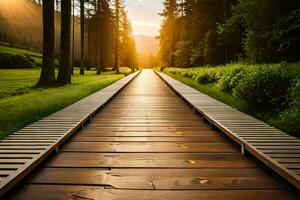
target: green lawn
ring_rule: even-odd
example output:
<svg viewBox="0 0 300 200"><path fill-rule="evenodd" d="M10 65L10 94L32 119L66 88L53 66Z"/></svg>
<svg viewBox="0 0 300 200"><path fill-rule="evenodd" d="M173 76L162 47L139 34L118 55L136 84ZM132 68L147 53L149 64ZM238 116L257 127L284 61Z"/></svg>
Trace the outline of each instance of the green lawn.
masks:
<svg viewBox="0 0 300 200"><path fill-rule="evenodd" d="M22 69L10 70L0 69L0 128L0 137L2 138L31 123L36 121L73 103L107 86L124 77L124 75L116 75L111 72L104 73L100 76L95 75L95 71L87 71L85 76L78 75L78 70L75 71L75 74L72 79L73 84L68 86L56 88L42 89L36 89L33 87L38 80L40 69Z"/></svg>

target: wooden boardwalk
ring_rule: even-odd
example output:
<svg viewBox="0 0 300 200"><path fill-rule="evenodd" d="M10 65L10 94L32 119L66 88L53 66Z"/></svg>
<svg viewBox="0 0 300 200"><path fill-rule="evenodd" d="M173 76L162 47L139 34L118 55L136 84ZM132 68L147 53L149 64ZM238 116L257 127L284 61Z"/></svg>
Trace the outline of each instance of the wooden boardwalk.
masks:
<svg viewBox="0 0 300 200"><path fill-rule="evenodd" d="M87 199L104 200L166 200L170 199L179 200L233 200L237 199L250 200L281 200L298 199L284 185L243 155L240 151L222 137L206 123L188 106L151 70L145 70L116 97L100 112L94 116L93 120L81 130L77 132L61 146L58 154L53 155L49 158L27 178L10 192L5 198L20 200L68 199L77 200Z"/></svg>
<svg viewBox="0 0 300 200"><path fill-rule="evenodd" d="M198 91L166 75L162 73L157 73L171 88L207 120L234 141L240 145L242 153L248 152L249 153L269 167L297 189L300 190L300 140L281 131L263 122L237 110Z"/></svg>

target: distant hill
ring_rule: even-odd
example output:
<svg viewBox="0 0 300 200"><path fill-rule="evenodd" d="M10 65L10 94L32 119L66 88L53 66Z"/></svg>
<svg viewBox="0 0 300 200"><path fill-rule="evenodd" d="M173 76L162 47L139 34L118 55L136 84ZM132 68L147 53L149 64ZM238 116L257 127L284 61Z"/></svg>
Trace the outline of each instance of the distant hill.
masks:
<svg viewBox="0 0 300 200"><path fill-rule="evenodd" d="M135 39L138 53L141 54L151 54L156 55L158 53L159 49L159 41L155 37L143 35L135 35Z"/></svg>
<svg viewBox="0 0 300 200"><path fill-rule="evenodd" d="M154 38L156 37L141 35L135 35L136 47L137 47L138 57L139 66L145 68L150 68L158 66L158 59L159 43L158 39Z"/></svg>

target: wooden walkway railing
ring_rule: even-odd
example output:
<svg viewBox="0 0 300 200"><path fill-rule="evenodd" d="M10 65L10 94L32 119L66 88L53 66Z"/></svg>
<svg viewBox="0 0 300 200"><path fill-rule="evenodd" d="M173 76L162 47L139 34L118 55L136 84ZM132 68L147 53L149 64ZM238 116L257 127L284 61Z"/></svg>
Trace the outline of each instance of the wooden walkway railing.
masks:
<svg viewBox="0 0 300 200"><path fill-rule="evenodd" d="M81 127L100 109L128 84L140 72L137 72L122 79L98 92L93 94L70 106L49 116L22 129L0 141L0 197L7 191L16 184L54 151L58 151L59 146L75 132Z"/></svg>
<svg viewBox="0 0 300 200"><path fill-rule="evenodd" d="M212 124L217 127L230 138L241 146L241 152L244 153L246 151L250 153L281 176L298 189L300 189L300 140L270 126L265 123L235 109L200 92L178 81L163 73L156 73L180 96Z"/></svg>

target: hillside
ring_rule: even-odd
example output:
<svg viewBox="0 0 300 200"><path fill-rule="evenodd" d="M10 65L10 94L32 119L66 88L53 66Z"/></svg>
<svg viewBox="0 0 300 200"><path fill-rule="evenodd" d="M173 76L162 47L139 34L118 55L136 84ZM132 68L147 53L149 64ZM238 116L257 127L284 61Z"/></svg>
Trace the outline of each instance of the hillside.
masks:
<svg viewBox="0 0 300 200"><path fill-rule="evenodd" d="M32 48L37 50L41 50L42 46L42 7L39 5L29 0L0 0L0 42L23 46L28 48ZM59 39L60 31L60 13L57 12L55 15L56 31L56 50L58 50L60 38ZM75 43L76 48L74 49L79 49L80 25L79 21L76 17L75 24L75 41L79 41ZM76 54L80 54L77 51Z"/></svg>

